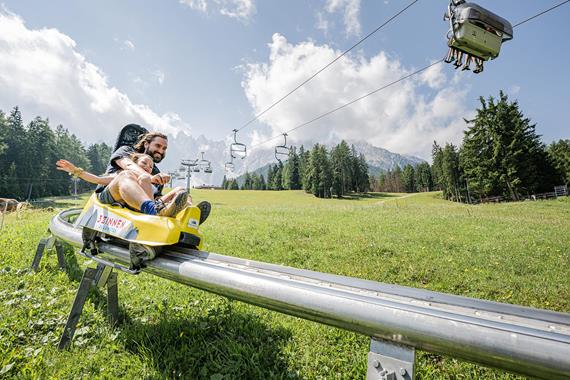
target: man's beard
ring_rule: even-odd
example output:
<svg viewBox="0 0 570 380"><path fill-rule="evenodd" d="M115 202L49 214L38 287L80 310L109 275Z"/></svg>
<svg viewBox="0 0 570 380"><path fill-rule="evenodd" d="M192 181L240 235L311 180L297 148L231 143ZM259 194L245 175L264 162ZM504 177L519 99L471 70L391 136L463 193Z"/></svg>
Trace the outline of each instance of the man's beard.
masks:
<svg viewBox="0 0 570 380"><path fill-rule="evenodd" d="M149 152L148 149L145 149L144 153L152 157L154 163L159 163L164 159L164 155L161 154L157 152ZM156 156L157 154L159 157L158 159Z"/></svg>
<svg viewBox="0 0 570 380"><path fill-rule="evenodd" d="M163 160L164 156L158 153L154 153L154 154L150 156L153 158L154 163L159 163ZM159 156L158 158L156 157Z"/></svg>

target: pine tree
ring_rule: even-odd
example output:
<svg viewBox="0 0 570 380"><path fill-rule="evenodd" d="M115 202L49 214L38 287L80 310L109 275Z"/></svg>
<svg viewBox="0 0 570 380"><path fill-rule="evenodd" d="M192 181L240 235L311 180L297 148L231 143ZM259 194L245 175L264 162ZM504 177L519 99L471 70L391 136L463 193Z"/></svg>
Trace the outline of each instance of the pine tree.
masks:
<svg viewBox="0 0 570 380"><path fill-rule="evenodd" d="M283 165L280 161L275 167L273 174L273 179L272 184L271 186L273 190L283 190L282 184L283 182Z"/></svg>
<svg viewBox="0 0 570 380"><path fill-rule="evenodd" d="M415 179L416 187L415 191L421 192L430 191L433 186L432 181L432 177L430 165L426 162L422 162L415 167Z"/></svg>
<svg viewBox="0 0 570 380"><path fill-rule="evenodd" d="M570 181L570 140L568 139L564 140L560 140L552 143L548 146L547 151L551 161L558 172L560 184L564 183L569 185Z"/></svg>
<svg viewBox="0 0 570 380"><path fill-rule="evenodd" d="M434 140L432 148L432 160L431 173L432 179L435 189L439 190L443 190L443 170L442 166L443 156L443 152L440 146Z"/></svg>
<svg viewBox="0 0 570 380"><path fill-rule="evenodd" d="M368 165L364 154L360 153L357 161L358 173L358 187L357 192L365 193L369 191L371 179L370 178Z"/></svg>
<svg viewBox="0 0 570 380"><path fill-rule="evenodd" d="M462 194L462 172L459 163L459 153L454 144L448 144L443 148L442 161L442 174L444 186L444 198L458 202L462 202L461 192Z"/></svg>
<svg viewBox="0 0 570 380"><path fill-rule="evenodd" d="M298 155L295 147L291 151L289 158L286 165L287 169L285 173L287 187L286 185L285 188L292 190L297 190L301 189L300 156Z"/></svg>
<svg viewBox="0 0 570 380"><path fill-rule="evenodd" d="M87 148L87 157L89 161L91 167L91 171L96 174L103 174L106 170L110 157L112 153L112 147L104 143L98 143L92 144Z"/></svg>
<svg viewBox="0 0 570 380"><path fill-rule="evenodd" d="M507 96L501 91L497 102L492 96L487 100L480 98L481 108L479 108L475 119L467 121L469 127L465 134L461 151L461 165L464 169L470 189L481 196L502 195L517 201L524 195L552 188L556 171L548 158L545 148L535 130L535 125L521 113L517 102L509 102Z"/></svg>
<svg viewBox="0 0 570 380"><path fill-rule="evenodd" d="M410 193L415 192L416 185L415 182L415 171L413 166L409 164L408 164L404 166L402 173L402 180L405 192Z"/></svg>
<svg viewBox="0 0 570 380"><path fill-rule="evenodd" d="M310 151L305 151L303 144L299 150L299 173L300 177L301 187L305 192L310 193L310 187L307 178L309 170Z"/></svg>
<svg viewBox="0 0 570 380"><path fill-rule="evenodd" d="M272 186L273 186L274 178L275 174L275 170L273 165L269 165L268 169L267 180L267 189L270 190L274 190Z"/></svg>
<svg viewBox="0 0 570 380"><path fill-rule="evenodd" d="M251 190L253 186L252 179L252 178L249 172L246 171L245 176L244 182L241 188L241 190Z"/></svg>
<svg viewBox="0 0 570 380"><path fill-rule="evenodd" d="M260 185L259 190L267 190L267 187L265 179L263 175L264 174L260 174L259 179Z"/></svg>
<svg viewBox="0 0 570 380"><path fill-rule="evenodd" d="M26 159L26 155L29 151L27 136L23 123L21 113L18 107L14 107L7 118L4 139L6 145L5 152L5 161L2 169L7 170L8 174L5 178L6 182L6 192L7 196L23 199L27 196L27 192L31 183L31 179L26 172L24 165L29 165L30 161Z"/></svg>

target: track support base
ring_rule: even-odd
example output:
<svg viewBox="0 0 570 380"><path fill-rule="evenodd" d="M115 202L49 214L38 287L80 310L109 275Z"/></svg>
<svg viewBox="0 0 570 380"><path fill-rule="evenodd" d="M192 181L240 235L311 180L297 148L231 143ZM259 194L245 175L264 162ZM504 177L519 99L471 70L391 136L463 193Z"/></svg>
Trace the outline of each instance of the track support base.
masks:
<svg viewBox="0 0 570 380"><path fill-rule="evenodd" d="M415 349L411 347L376 338L372 338L370 350L368 357L367 380L414 380Z"/></svg>
<svg viewBox="0 0 570 380"><path fill-rule="evenodd" d="M86 268L83 275L77 292L66 324L58 346L59 349L64 349L68 347L72 340L86 300L91 289L99 287L107 286L107 305L109 321L113 324L117 323L119 319L117 274L112 272L113 268L99 263L96 268Z"/></svg>
<svg viewBox="0 0 570 380"><path fill-rule="evenodd" d="M45 251L51 249L55 246L56 254L57 252L58 265L61 270L66 270L63 246L63 242L56 240L54 236L49 236L49 237L41 239L37 247L35 255L30 268L36 272L39 270L39 265Z"/></svg>

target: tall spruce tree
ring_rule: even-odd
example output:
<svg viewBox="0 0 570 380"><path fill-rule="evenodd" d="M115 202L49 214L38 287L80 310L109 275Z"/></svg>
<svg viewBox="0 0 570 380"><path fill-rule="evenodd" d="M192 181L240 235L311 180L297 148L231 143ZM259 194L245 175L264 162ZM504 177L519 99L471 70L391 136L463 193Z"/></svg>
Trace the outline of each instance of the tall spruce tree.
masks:
<svg viewBox="0 0 570 380"><path fill-rule="evenodd" d="M439 190L443 190L443 169L442 165L443 159L443 152L440 146L434 140L432 147L432 160L431 173L433 182L435 189Z"/></svg>
<svg viewBox="0 0 570 380"><path fill-rule="evenodd" d="M357 187L356 191L363 193L368 192L370 188L370 178L368 165L365 158L364 154L360 153L356 161L357 171Z"/></svg>
<svg viewBox="0 0 570 380"><path fill-rule="evenodd" d="M444 198L458 202L462 202L462 192L463 186L462 175L462 171L459 164L459 152L456 146L448 143L443 149L442 158L442 176L444 191Z"/></svg>
<svg viewBox="0 0 570 380"><path fill-rule="evenodd" d="M299 150L299 172L301 187L305 192L310 192L310 188L307 182L308 164L309 166L310 151L305 150L304 146L302 144Z"/></svg>
<svg viewBox="0 0 570 380"><path fill-rule="evenodd" d="M300 158L295 147L293 147L286 165L287 169L285 173L286 173L286 184L285 188L292 190L297 190L301 189L301 183L300 162Z"/></svg>
<svg viewBox="0 0 570 380"><path fill-rule="evenodd" d="M432 172L430 166L427 162L422 162L415 167L415 179L416 187L415 191L422 192L431 191L433 186L432 181Z"/></svg>
<svg viewBox="0 0 570 380"><path fill-rule="evenodd" d="M416 185L415 180L415 171L413 166L409 164L408 164L404 166L402 173L402 180L405 192L410 193L415 192Z"/></svg>
<svg viewBox="0 0 570 380"><path fill-rule="evenodd" d="M562 139L556 142L552 142L548 147L547 150L549 156L555 167L558 172L560 184L564 183L566 184L570 184L570 140L566 139L564 140Z"/></svg>
<svg viewBox="0 0 570 380"><path fill-rule="evenodd" d="M539 191L547 190L553 186L555 171L546 153L545 148L535 130L535 124L531 124L530 120L524 116L520 110L517 102L509 102L508 97L501 90L498 101L491 97L486 100L481 97L480 101L481 105L474 120L465 121L470 125L465 134L461 151L461 164L471 190L480 196L501 195L517 200L523 196Z"/></svg>

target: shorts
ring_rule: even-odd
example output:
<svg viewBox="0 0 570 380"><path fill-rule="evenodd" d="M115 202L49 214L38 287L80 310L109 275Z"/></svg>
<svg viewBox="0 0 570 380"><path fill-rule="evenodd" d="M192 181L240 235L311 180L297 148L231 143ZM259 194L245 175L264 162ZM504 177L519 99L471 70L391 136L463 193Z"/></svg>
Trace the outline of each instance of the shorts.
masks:
<svg viewBox="0 0 570 380"><path fill-rule="evenodd" d="M98 193L97 197L100 202L104 204L110 204L118 203L112 196L107 186L102 191Z"/></svg>

